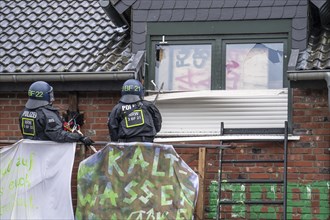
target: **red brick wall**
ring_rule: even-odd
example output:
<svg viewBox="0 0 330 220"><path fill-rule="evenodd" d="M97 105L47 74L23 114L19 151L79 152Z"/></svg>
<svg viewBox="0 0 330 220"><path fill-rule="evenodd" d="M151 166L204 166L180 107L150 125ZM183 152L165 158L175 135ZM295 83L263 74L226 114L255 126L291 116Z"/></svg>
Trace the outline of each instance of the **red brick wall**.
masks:
<svg viewBox="0 0 330 220"><path fill-rule="evenodd" d="M21 134L19 130L18 121L19 114L23 107L26 101L26 100L23 99L25 98L22 94L10 93L0 93L0 140L17 140L21 138Z"/></svg>
<svg viewBox="0 0 330 220"><path fill-rule="evenodd" d="M288 154L288 170L287 219L330 219L330 193L329 189L330 181L330 113L328 107L328 97L327 90L295 89L293 101L293 134L301 137L299 141L289 141ZM238 179L282 179L282 164L250 163L248 164L223 164L223 180ZM271 143L248 143L234 144L238 148L231 150L225 150L223 160L240 159L279 159L283 158L283 143L279 142L273 142ZM222 198L232 199L261 200L281 199L283 190L281 187L272 188L265 184L247 184L243 189L241 184L223 184ZM223 205L221 211L221 219L282 219L282 206L259 205L249 206L242 205L235 206ZM205 218L213 220L216 215L216 210L218 167L218 151L209 149L207 155L206 163L205 196L205 201L206 207ZM274 193L270 192L274 189Z"/></svg>
<svg viewBox="0 0 330 220"><path fill-rule="evenodd" d="M294 134L301 137L299 141L289 141L289 147L288 180L290 184L288 195L288 218L297 219L323 219L330 218L329 213L326 209L329 205L329 188L323 187L324 183L330 184L329 164L330 158L329 146L330 138L330 117L327 100L327 90L295 89L293 101L293 122ZM106 125L108 114L119 99L120 93L100 92L79 93L79 110L85 115L85 124L82 128L82 132L96 141L109 141L108 129ZM9 140L14 141L19 140L21 136L18 125L18 116L26 101L26 93L0 93L0 141ZM225 150L224 159L276 159L283 156L282 143L245 143L239 144L235 150ZM256 179L265 178L281 178L282 169L279 164L274 164L269 167L265 164L243 164L236 165L224 164L224 170L223 179L236 178ZM218 180L218 151L214 149L208 149L205 164L206 169L204 194L205 200L205 218L212 219L215 213L214 200L216 186L214 182ZM280 216L281 209L272 209L264 206L257 208L246 208L227 206L223 208L222 217L228 219L240 219L256 217L268 219ZM239 194L234 186L227 192L223 192L224 196L230 198L238 195L243 196L247 199L256 195L265 198L270 197L266 192L269 188L260 185L246 186L244 193ZM197 170L198 158L196 149L176 149L194 170ZM74 167L72 182L73 203L75 207L77 200L76 187L76 176L79 163L83 158L79 154L80 145L78 145ZM60 93L55 91L56 100L54 104L63 113L68 109L68 93ZM276 197L280 196L281 189L277 187ZM303 191L310 186L311 193ZM218 142L205 142L205 144L218 144Z"/></svg>
<svg viewBox="0 0 330 220"><path fill-rule="evenodd" d="M79 111L84 114L85 120L85 124L83 127L83 133L91 137L96 141L109 141L109 133L107 125L108 114L117 103L120 97L120 93L109 93L103 92L101 93L83 93L79 95Z"/></svg>
<svg viewBox="0 0 330 220"><path fill-rule="evenodd" d="M110 112L119 99L121 93L99 92L95 92L89 93L83 92L78 94L78 100L79 104L78 108L80 112L84 114L85 122L81 130L84 134L89 136L96 141L109 141L109 132L106 124L107 122L108 112ZM21 139L21 135L18 124L19 113L22 111L27 100L26 93L0 93L0 120L1 118L0 127L0 140L17 140ZM55 91L55 99L54 106L59 109L61 114L65 113L69 106L68 101L69 93Z"/></svg>

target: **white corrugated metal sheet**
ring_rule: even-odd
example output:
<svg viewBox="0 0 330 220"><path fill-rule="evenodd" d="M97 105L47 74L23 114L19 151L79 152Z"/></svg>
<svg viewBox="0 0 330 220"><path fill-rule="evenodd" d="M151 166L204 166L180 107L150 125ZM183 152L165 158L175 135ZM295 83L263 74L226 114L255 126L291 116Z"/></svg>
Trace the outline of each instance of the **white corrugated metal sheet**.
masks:
<svg viewBox="0 0 330 220"><path fill-rule="evenodd" d="M163 120L163 126L157 137L194 136L219 135L220 129L220 123L224 122L226 128L284 128L284 122L288 120L288 89L281 89L279 90L222 90L171 93L166 93L159 94L156 104L162 114ZM145 97L146 100L152 101L155 99L155 95Z"/></svg>

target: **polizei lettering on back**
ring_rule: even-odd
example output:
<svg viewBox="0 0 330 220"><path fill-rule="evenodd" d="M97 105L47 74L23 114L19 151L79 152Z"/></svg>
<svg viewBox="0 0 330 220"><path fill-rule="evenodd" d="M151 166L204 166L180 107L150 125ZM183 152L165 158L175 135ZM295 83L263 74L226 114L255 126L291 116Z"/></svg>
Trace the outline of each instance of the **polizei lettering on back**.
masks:
<svg viewBox="0 0 330 220"><path fill-rule="evenodd" d="M24 111L22 114L23 117L32 118L37 118L37 113L33 111Z"/></svg>

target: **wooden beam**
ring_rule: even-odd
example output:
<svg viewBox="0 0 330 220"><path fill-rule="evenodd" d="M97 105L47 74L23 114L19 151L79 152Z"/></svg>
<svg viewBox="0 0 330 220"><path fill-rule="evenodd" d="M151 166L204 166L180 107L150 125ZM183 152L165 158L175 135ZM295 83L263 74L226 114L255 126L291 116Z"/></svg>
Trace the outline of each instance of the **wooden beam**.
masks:
<svg viewBox="0 0 330 220"><path fill-rule="evenodd" d="M68 110L71 112L77 112L78 110L78 96L76 92L70 92L69 94L68 101L69 107L68 105Z"/></svg>
<svg viewBox="0 0 330 220"><path fill-rule="evenodd" d="M206 148L204 147L200 147L202 148L199 148L198 168L199 182L199 189L197 201L196 210L196 215L197 219L204 219L204 186L205 170L205 166Z"/></svg>

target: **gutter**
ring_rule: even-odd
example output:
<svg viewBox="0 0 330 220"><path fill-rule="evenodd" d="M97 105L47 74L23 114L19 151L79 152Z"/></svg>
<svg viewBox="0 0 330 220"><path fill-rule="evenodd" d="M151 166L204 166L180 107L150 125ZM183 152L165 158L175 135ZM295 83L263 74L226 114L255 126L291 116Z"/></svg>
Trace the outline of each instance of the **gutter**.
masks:
<svg viewBox="0 0 330 220"><path fill-rule="evenodd" d="M318 72L308 71L292 72L288 73L288 79L293 81L304 80L324 80L327 82L328 94L328 108L330 113L330 72L329 70L327 71L316 71Z"/></svg>
<svg viewBox="0 0 330 220"><path fill-rule="evenodd" d="M330 113L330 71L329 69L323 70L295 70L295 66L296 66L299 54L299 50L294 48L291 52L290 60L289 61L288 68L289 68L287 77L290 81L311 80L324 80L327 82L328 94L328 107Z"/></svg>
<svg viewBox="0 0 330 220"><path fill-rule="evenodd" d="M11 82L15 83L22 82L32 82L40 80L47 81L59 82L78 81L101 81L124 80L131 79L135 77L135 71L120 71L122 72L114 71L109 72L101 72L97 73L93 72L35 72L13 73L0 73L0 82Z"/></svg>

